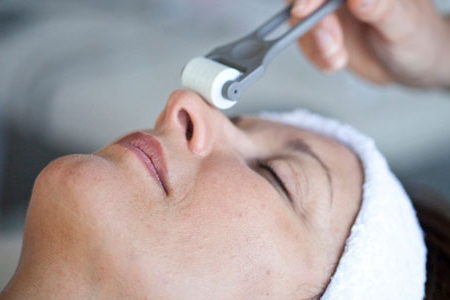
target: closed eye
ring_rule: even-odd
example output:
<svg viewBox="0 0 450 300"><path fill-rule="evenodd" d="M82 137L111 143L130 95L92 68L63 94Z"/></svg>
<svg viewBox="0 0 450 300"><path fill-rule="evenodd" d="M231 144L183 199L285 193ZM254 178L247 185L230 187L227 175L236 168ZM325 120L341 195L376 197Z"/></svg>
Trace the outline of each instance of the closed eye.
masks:
<svg viewBox="0 0 450 300"><path fill-rule="evenodd" d="M284 193L291 203L293 203L293 201L290 197L290 193L289 192L285 186L283 182L278 175L269 165L262 162L263 161L258 161L257 164L258 167L265 170L269 172L269 173L273 178L277 185L282 189Z"/></svg>

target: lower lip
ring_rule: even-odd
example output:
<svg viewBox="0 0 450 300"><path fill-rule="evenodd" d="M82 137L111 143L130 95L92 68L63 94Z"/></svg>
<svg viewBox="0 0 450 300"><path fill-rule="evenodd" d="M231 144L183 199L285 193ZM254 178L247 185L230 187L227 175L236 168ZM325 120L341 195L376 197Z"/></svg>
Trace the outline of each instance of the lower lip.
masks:
<svg viewBox="0 0 450 300"><path fill-rule="evenodd" d="M131 144L124 142L119 142L118 144L123 146L127 148L137 155L137 156L144 165L148 171L149 173L156 181L161 187L167 195L167 191L157 171L155 166L150 158L139 148Z"/></svg>

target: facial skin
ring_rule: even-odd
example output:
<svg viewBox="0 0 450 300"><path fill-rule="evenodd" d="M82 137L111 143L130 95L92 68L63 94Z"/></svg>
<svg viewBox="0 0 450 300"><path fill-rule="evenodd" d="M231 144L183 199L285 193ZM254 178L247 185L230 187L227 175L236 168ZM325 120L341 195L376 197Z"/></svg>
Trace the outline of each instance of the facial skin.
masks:
<svg viewBox="0 0 450 300"><path fill-rule="evenodd" d="M43 170L36 180L27 216L21 260L15 275L0 299L270 299L311 299L323 292L343 251L343 247L360 205L363 176L359 161L353 153L339 143L304 130L245 116L234 125L223 114L206 103L194 93L178 90L171 95L153 130L144 132L155 137L162 146L167 167L166 192L133 151L119 144L113 144L91 155L70 155L54 161ZM268 170L258 167L257 160L270 164L283 182L291 198L291 202Z"/></svg>

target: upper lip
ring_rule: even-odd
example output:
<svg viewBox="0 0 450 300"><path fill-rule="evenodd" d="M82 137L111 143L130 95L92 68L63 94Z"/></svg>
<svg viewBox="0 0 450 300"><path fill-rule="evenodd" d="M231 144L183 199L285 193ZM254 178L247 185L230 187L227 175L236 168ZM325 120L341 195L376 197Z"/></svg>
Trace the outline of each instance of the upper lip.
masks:
<svg viewBox="0 0 450 300"><path fill-rule="evenodd" d="M117 142L119 144L127 144L135 147L142 151L148 157L155 168L166 194L168 194L168 186L167 181L168 175L164 152L162 146L156 138L151 135L140 132L136 132L131 134L124 137Z"/></svg>

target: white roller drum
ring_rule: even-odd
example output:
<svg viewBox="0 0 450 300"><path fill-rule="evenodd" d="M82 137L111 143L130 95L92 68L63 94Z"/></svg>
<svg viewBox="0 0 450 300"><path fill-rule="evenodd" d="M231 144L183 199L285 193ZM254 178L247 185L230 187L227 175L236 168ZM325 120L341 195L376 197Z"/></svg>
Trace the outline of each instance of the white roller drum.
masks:
<svg viewBox="0 0 450 300"><path fill-rule="evenodd" d="M199 94L219 109L228 109L238 102L229 100L223 97L222 92L223 87L228 81L237 79L241 74L241 72L233 68L229 67L207 58L203 57L197 57L188 62L184 68L181 77L181 83L184 88L191 90Z"/></svg>

